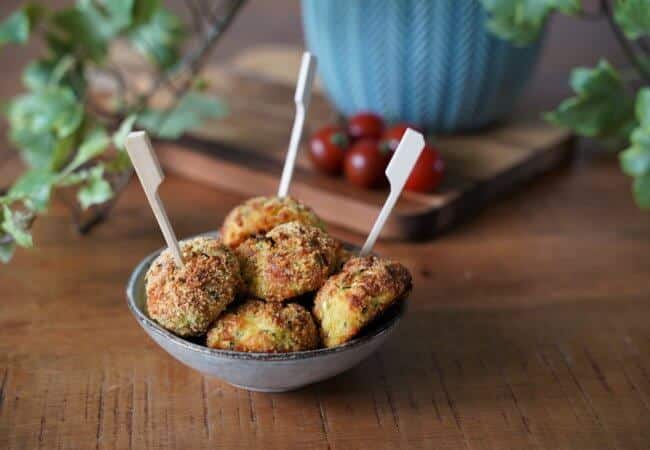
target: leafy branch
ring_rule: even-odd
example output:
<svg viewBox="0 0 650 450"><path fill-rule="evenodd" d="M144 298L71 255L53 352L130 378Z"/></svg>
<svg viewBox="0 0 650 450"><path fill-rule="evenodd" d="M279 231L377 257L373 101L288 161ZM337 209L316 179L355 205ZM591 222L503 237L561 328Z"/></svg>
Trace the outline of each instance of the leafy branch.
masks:
<svg viewBox="0 0 650 450"><path fill-rule="evenodd" d="M619 71L603 59L593 68L578 67L572 71L570 83L575 95L563 101L554 111L545 114L545 118L551 122L569 128L579 135L599 139L610 147L619 148L628 147L619 155L623 172L634 178L633 192L639 208L650 208L650 86L650 43L650 0L600 0L598 12L585 12L580 0L480 0L488 13L488 28L498 36L520 46L528 45L539 37L551 13L556 12L590 20L605 19L631 66ZM639 80L643 86L638 87Z"/></svg>
<svg viewBox="0 0 650 450"><path fill-rule="evenodd" d="M210 51L241 8L245 0L228 0L221 2L194 0L187 3L193 18L191 30L157 0L78 0L74 6L53 10L36 3L31 3L16 11L0 23L0 47L9 44L24 44L33 36L39 36L47 47L42 56L28 64L23 73L25 92L10 100L6 108L10 138L28 169L12 186L0 191L0 261L8 261L17 246L32 247L31 226L35 219L46 211L53 193L57 188L76 192L76 201L82 209L90 208L96 213L89 223L95 223L104 216L132 173L129 160L124 150L124 138L136 126L146 129L155 137L173 139L201 125L204 120L217 118L225 114L225 107L215 99L196 91L196 79ZM119 42L125 43L146 60L154 78L149 89L139 93L129 83L121 68L110 57L110 48ZM98 105L92 93L93 72L109 76L116 88L109 108ZM166 90L173 90L172 102L166 108L157 108L151 103ZM215 3L223 8L220 12L211 7Z"/></svg>

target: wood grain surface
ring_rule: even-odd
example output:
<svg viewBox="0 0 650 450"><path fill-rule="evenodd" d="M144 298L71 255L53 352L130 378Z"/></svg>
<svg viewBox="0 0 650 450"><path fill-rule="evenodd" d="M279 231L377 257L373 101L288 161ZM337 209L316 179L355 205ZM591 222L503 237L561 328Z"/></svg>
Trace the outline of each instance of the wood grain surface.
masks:
<svg viewBox="0 0 650 450"><path fill-rule="evenodd" d="M435 242L411 243L381 242L376 250L404 262L413 273L415 287L403 326L385 348L358 367L329 381L289 394L249 393L199 375L176 362L146 337L128 311L124 296L125 281L136 262L164 243L140 187L133 181L117 204L108 222L82 238L75 232L65 207L58 201L35 227L36 249L18 252L11 264L0 267L0 449L251 449L386 449L409 448L454 449L649 449L650 441L650 217L634 208L628 179L621 175L615 158L595 155L589 142L569 166L521 191ZM244 198L226 191L213 190L170 176L160 190L176 230L181 237L216 228L228 210ZM609 45L601 28L568 27L556 20L549 41L555 57L546 56L533 90L536 105L563 95L566 65L588 60ZM234 28L227 49L277 34L284 40L298 39L297 2L251 2L241 19L246 29ZM20 50L1 54L6 76L0 82L1 95L13 94L18 85L18 66L31 53ZM4 141L0 149L0 185L17 176L20 166ZM364 237L333 227L335 236L360 244ZM0 4L3 13L18 2L10 1Z"/></svg>

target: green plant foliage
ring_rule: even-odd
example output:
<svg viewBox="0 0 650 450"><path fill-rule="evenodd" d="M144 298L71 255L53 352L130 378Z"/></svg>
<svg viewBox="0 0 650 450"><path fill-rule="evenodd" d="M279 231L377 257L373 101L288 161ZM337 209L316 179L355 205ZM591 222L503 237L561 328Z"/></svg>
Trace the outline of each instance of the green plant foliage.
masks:
<svg viewBox="0 0 650 450"><path fill-rule="evenodd" d="M637 39L646 35L650 34L650 0L618 0L615 4L614 9L616 21L622 29L626 36L630 39Z"/></svg>
<svg viewBox="0 0 650 450"><path fill-rule="evenodd" d="M32 246L32 240L29 229L33 216L46 210L54 189L64 187L76 189L78 203L84 208L103 203L112 198L114 193L107 176L130 169L130 161L124 149L124 140L136 123L158 137L176 138L189 129L199 127L204 119L220 117L226 111L222 104L206 96L189 92L167 110L150 109L135 96L135 100L120 102L113 113L125 118L118 125L89 106L87 73L92 69L113 69L108 59L110 45L118 39L129 42L152 64L159 75L178 64L186 33L180 19L162 6L160 0L78 0L76 4L50 12L35 4L28 4L0 22L0 44L25 43L34 33L36 24L46 47L44 56L30 62L24 70L22 80L27 91L9 101L5 112L9 123L9 138L29 168L0 199L0 262L9 260L16 246Z"/></svg>
<svg viewBox="0 0 650 450"><path fill-rule="evenodd" d="M178 60L181 46L185 36L185 32L179 19L170 12L164 9L157 9L152 15L149 21L134 29L130 34L130 38L136 48L140 50L146 57L156 65L164 69L168 69L174 66Z"/></svg>
<svg viewBox="0 0 650 450"><path fill-rule="evenodd" d="M622 169L627 175L634 177L633 191L638 205L643 208L650 208L650 88L644 88L637 94L636 107L636 117L638 121L638 125L631 134L631 145L619 155Z"/></svg>
<svg viewBox="0 0 650 450"><path fill-rule="evenodd" d="M556 110L545 115L546 119L554 123L571 129L583 136L604 139L613 141L626 139L635 123L633 99L627 94L622 80L614 68L607 61L602 61L594 68L577 68L572 71L570 83L576 95L563 101Z"/></svg>
<svg viewBox="0 0 650 450"><path fill-rule="evenodd" d="M184 131L194 129L200 126L205 118L219 118L226 114L225 106L220 102L204 94L189 91L174 108L167 111L161 111L147 110L140 114L138 118L138 124L143 127L150 130L156 137L171 139L179 137Z"/></svg>
<svg viewBox="0 0 650 450"><path fill-rule="evenodd" d="M0 226L0 228L12 236L17 245L24 247L31 247L33 244L31 235L27 228L26 215L21 211L14 211L4 204L2 208L3 214L3 220Z"/></svg>
<svg viewBox="0 0 650 450"><path fill-rule="evenodd" d="M489 18L487 25L492 32L501 38L509 41L516 45L521 46L529 45L538 38L550 13L557 10L567 14L575 14L581 11L581 0L479 0L487 11Z"/></svg>
<svg viewBox="0 0 650 450"><path fill-rule="evenodd" d="M634 178L633 191L637 204L642 208L650 208L650 88L646 87L639 89L636 96L636 106L629 88L615 69L605 61L601 61L595 68L577 68L572 71L570 83L575 95L565 100L552 112L545 114L545 118L551 122L569 128L579 135L599 139L614 148L629 143L629 147L620 154L621 168L626 174ZM527 44L537 39L550 13L556 11L571 15L581 12L580 0L480 0L489 14L488 28L496 35L517 45ZM631 41L650 34L650 0L615 0L613 7L613 21ZM623 40L622 45L641 77L647 82L647 58L636 56L632 47ZM612 14L605 3L600 11L605 14Z"/></svg>

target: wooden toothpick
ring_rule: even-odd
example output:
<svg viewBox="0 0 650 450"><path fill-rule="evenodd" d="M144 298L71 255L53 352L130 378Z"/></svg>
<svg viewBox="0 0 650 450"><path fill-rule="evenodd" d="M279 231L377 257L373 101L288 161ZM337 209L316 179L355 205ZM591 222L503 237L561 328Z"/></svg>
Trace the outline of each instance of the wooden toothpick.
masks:
<svg viewBox="0 0 650 450"><path fill-rule="evenodd" d="M384 225L399 197L407 180L425 145L425 142L422 134L408 128L404 134L385 172L390 184L390 192L362 249L359 255L364 256L370 253Z"/></svg>
<svg viewBox="0 0 650 450"><path fill-rule="evenodd" d="M281 198L287 196L292 176L296 158L303 131L306 113L309 106L312 86L316 68L316 59L310 52L304 52L302 59L296 90L294 98L296 105L296 115L294 121L288 150L277 195Z"/></svg>
<svg viewBox="0 0 650 450"><path fill-rule="evenodd" d="M158 189L164 179L164 175L145 131L137 131L129 134L126 139L125 146L152 210L157 220L168 247L171 252L178 267L183 267L184 263L178 242L165 210L162 202L158 194Z"/></svg>

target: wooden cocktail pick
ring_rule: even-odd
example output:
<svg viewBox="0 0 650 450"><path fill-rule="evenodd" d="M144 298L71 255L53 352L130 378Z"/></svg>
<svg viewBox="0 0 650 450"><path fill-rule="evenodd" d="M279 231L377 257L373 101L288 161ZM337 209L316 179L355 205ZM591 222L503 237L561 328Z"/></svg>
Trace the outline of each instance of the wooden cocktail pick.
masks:
<svg viewBox="0 0 650 450"><path fill-rule="evenodd" d="M146 196L160 227L161 231L178 267L183 267L184 263L178 242L165 210L162 202L158 194L158 189L164 179L164 175L147 135L145 131L137 131L129 134L126 139L125 143L125 147L140 181Z"/></svg>
<svg viewBox="0 0 650 450"><path fill-rule="evenodd" d="M303 131L306 113L308 109L311 95L311 91L317 63L315 56L308 52L304 52L302 58L296 90L294 98L296 106L296 115L294 121L288 150L277 195L281 198L286 196L288 192Z"/></svg>
<svg viewBox="0 0 650 450"><path fill-rule="evenodd" d="M407 180L425 145L425 142L422 134L408 128L404 134L385 172L390 184L390 192L361 250L360 255L364 256L370 253L384 225L400 195Z"/></svg>

